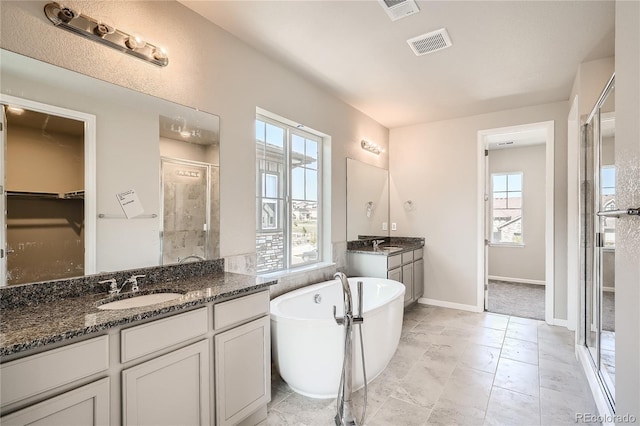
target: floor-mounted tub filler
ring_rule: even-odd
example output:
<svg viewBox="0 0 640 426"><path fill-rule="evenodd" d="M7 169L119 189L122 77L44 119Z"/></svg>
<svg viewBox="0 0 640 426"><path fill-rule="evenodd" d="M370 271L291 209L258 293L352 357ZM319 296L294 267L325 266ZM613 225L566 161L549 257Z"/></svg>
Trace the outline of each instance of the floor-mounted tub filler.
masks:
<svg viewBox="0 0 640 426"><path fill-rule="evenodd" d="M335 317L344 318L345 292L340 278L300 288L271 300L271 319L273 360L282 378L296 392L312 398L349 398L338 394L342 392L341 378L344 362L346 331L343 325L337 324ZM353 310L363 317L362 325L355 329L364 342L365 363L368 383L376 378L386 367L392 358L399 343L403 317L404 285L393 280L367 277L348 278L349 293L356 293L358 280L362 282L362 310L358 301ZM362 351L359 344L354 344L351 351L352 375L352 390L358 390L364 386Z"/></svg>

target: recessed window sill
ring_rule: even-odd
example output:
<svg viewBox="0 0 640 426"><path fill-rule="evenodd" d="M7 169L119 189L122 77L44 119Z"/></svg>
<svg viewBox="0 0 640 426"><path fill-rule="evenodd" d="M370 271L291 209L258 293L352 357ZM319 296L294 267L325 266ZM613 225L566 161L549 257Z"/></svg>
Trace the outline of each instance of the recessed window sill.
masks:
<svg viewBox="0 0 640 426"><path fill-rule="evenodd" d="M333 268L337 265L332 262L319 262L313 264L272 272L258 274L259 277L270 280L277 279L287 276L290 276L298 274L302 274L327 268L331 267Z"/></svg>
<svg viewBox="0 0 640 426"><path fill-rule="evenodd" d="M505 243L490 243L489 246L492 247L512 248L524 248L525 246L525 244Z"/></svg>

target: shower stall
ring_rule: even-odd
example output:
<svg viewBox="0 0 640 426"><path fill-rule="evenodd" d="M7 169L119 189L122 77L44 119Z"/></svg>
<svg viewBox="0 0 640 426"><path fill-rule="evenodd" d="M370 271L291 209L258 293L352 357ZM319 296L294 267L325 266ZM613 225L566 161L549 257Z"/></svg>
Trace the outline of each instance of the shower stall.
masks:
<svg viewBox="0 0 640 426"><path fill-rule="evenodd" d="M161 264L181 263L187 259L209 259L214 258L218 255L219 234L217 213L219 204L218 185L219 168L214 164L164 157L161 160L161 203L163 226L161 234Z"/></svg>
<svg viewBox="0 0 640 426"><path fill-rule="evenodd" d="M615 280L616 224L619 217L630 213L617 204L616 193L615 118L615 77L612 75L592 111L586 118L582 127L582 135L580 169L580 222L581 258L581 314L580 341L587 350L589 363L612 411L615 412Z"/></svg>

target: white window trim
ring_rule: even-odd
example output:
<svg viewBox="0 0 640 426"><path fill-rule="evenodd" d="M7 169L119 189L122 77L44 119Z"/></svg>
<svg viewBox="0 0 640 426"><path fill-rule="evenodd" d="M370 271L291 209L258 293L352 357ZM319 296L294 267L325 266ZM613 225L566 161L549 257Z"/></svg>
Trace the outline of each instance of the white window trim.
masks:
<svg viewBox="0 0 640 426"><path fill-rule="evenodd" d="M328 259L331 252L325 245L325 241L330 241L327 237L328 231L326 227L330 225L330 220L326 218L327 210L325 200L325 194L330 194L330 190L325 193L327 184L325 164L325 157L329 151L327 147L331 138L324 134L257 107L255 121L257 120L277 126L286 128L285 144L288 144L292 134L308 138L308 134L313 136L318 143L318 161L317 170L318 174L317 209L318 214L317 225L317 259L293 265L290 263L291 251L291 202L291 162L290 147L286 147L285 160L288 169L283 177L287 192L284 199L283 218L284 222L282 228L277 228L273 230L263 229L265 232L281 230L284 232L285 242L284 254L285 258L285 265L284 269L269 271L257 272L258 276L265 277L289 275L298 271L311 270L329 265Z"/></svg>

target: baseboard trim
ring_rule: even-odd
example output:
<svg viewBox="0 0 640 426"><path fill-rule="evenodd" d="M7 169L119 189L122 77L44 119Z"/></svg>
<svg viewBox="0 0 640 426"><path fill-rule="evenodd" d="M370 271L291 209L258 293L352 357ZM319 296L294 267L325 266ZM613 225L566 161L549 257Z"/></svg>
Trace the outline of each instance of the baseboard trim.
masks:
<svg viewBox="0 0 640 426"><path fill-rule="evenodd" d="M564 319L560 319L554 318L553 320L553 324L551 325L557 326L561 326L567 328L568 328L568 321Z"/></svg>
<svg viewBox="0 0 640 426"><path fill-rule="evenodd" d="M473 305L469 305L439 300L427 298L419 298L417 303L423 304L442 307L460 310L466 311L477 312L483 312L477 306Z"/></svg>
<svg viewBox="0 0 640 426"><path fill-rule="evenodd" d="M585 346L580 345L576 345L576 355L586 377L595 403L598 410L598 414L602 419L602 426L614 426L612 419L614 418L614 414L610 406L604 390L597 377L592 367L590 357Z"/></svg>
<svg viewBox="0 0 640 426"><path fill-rule="evenodd" d="M488 280L505 281L519 283L528 284L532 284L545 286L546 284L544 280L536 280L519 278L505 277L488 275Z"/></svg>

